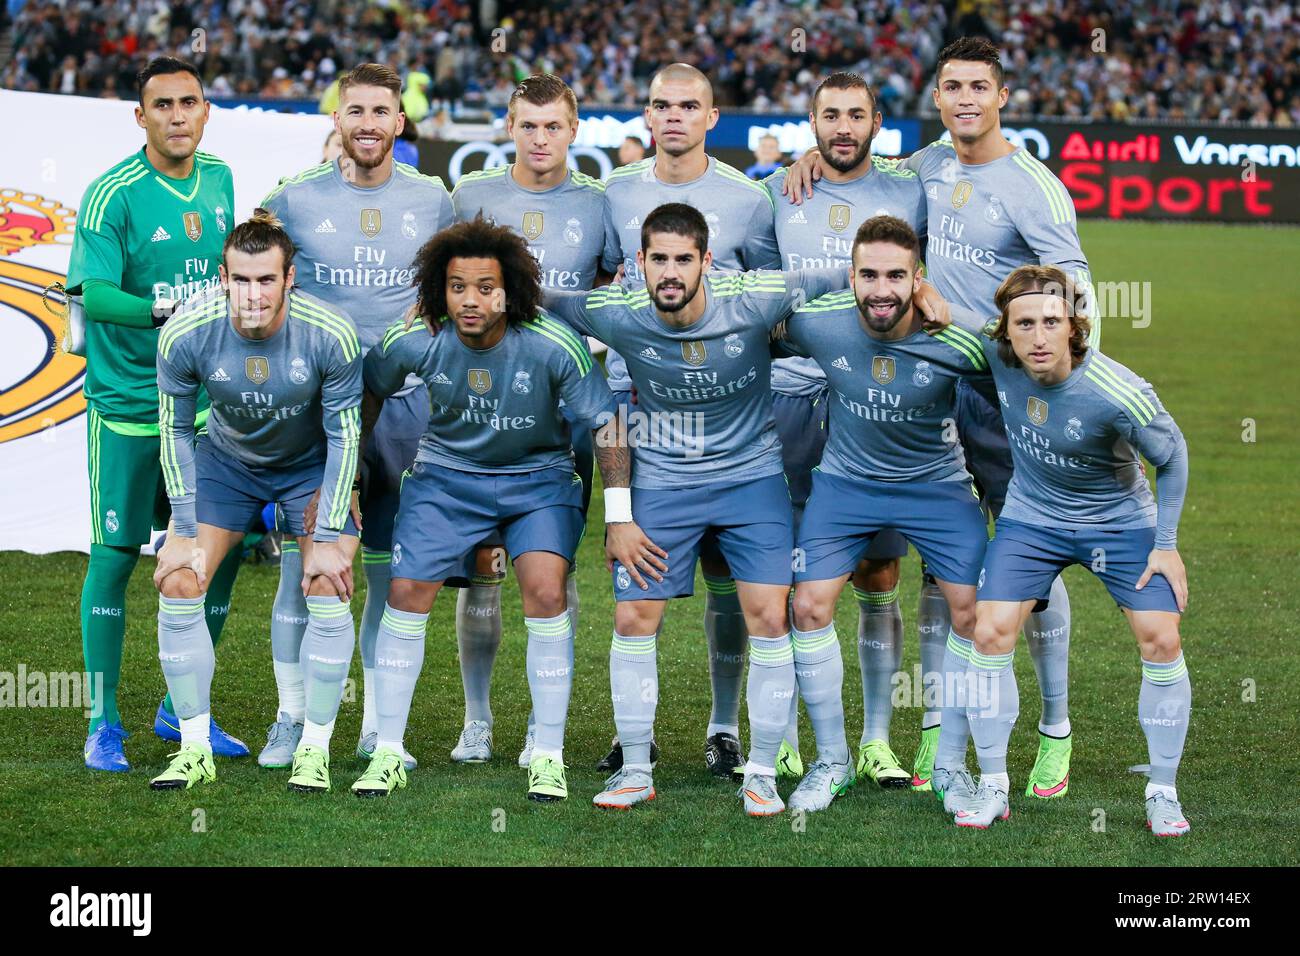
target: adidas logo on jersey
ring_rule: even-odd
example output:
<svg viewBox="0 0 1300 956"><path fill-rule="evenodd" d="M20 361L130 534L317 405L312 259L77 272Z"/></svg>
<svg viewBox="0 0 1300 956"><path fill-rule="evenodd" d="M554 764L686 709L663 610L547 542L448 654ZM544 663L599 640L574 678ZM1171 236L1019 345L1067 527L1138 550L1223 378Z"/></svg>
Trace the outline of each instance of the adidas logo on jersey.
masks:
<svg viewBox="0 0 1300 956"><path fill-rule="evenodd" d="M647 347L638 354L643 358L658 361L660 360L660 356L653 347Z"/></svg>
<svg viewBox="0 0 1300 956"><path fill-rule="evenodd" d="M318 224L314 231L318 234L328 234L337 232L336 228L330 219L327 218Z"/></svg>
<svg viewBox="0 0 1300 956"><path fill-rule="evenodd" d="M171 237L162 226L159 226L151 238L151 242L159 242L171 240Z"/></svg>
<svg viewBox="0 0 1300 956"><path fill-rule="evenodd" d="M627 222L624 227L629 229L634 228L638 228L641 226L639 216L635 216Z"/></svg>
<svg viewBox="0 0 1300 956"><path fill-rule="evenodd" d="M843 371L849 372L853 371L845 356L842 355L832 362L832 366Z"/></svg>
<svg viewBox="0 0 1300 956"><path fill-rule="evenodd" d="M433 384L442 385L452 385L452 380L440 371L433 376L432 381Z"/></svg>
<svg viewBox="0 0 1300 956"><path fill-rule="evenodd" d="M792 215L787 218L787 223L794 224L807 224L808 220L802 207L801 207Z"/></svg>
<svg viewBox="0 0 1300 956"><path fill-rule="evenodd" d="M228 382L232 380L224 369L220 367L208 377L209 381L220 382Z"/></svg>

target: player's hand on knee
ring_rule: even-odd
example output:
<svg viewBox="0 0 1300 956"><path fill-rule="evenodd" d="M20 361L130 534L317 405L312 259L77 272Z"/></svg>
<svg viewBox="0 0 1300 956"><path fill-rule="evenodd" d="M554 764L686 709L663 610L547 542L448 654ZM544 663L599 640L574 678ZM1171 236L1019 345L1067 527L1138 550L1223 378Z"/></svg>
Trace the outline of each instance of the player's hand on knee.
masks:
<svg viewBox="0 0 1300 956"><path fill-rule="evenodd" d="M1185 567L1181 557L1176 549L1153 549L1149 554L1146 568L1136 584L1136 590L1142 590L1155 573L1164 576L1173 590L1180 613L1186 610L1189 592Z"/></svg>
<svg viewBox="0 0 1300 956"><path fill-rule="evenodd" d="M303 579L303 587L304 595L308 594L314 578L324 578L342 600L350 600L353 593L353 586L351 560L338 541L325 542L317 541L312 544L304 558Z"/></svg>
<svg viewBox="0 0 1300 956"><path fill-rule="evenodd" d="M914 299L923 316L923 330L930 334L934 334L951 324L951 313L949 304L928 281L923 281L919 291Z"/></svg>
<svg viewBox="0 0 1300 956"><path fill-rule="evenodd" d="M812 184L822 178L822 159L819 150L813 148L797 161L786 168L786 174L782 187L783 193L792 204L801 205L805 198L812 199Z"/></svg>
<svg viewBox="0 0 1300 956"><path fill-rule="evenodd" d="M658 582L662 582L664 573L669 569L666 563L667 552L655 545L635 522L619 522L607 524L606 550L607 568L612 572L615 561L621 563L635 583L644 590L649 588L642 575L642 571Z"/></svg>
<svg viewBox="0 0 1300 956"><path fill-rule="evenodd" d="M157 554L157 563L153 579L156 588L160 589L164 580L175 571L187 569L193 570L197 577L200 588L206 587L207 579L201 551L197 548L197 538L180 536L170 532L163 546Z"/></svg>

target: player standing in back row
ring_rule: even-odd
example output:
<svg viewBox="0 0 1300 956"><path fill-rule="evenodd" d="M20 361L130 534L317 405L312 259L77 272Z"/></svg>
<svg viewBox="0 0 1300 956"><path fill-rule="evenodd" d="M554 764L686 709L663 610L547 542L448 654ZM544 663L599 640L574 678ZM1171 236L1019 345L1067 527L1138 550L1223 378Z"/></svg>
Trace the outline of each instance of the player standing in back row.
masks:
<svg viewBox="0 0 1300 956"><path fill-rule="evenodd" d="M638 262L644 218L657 207L671 203L685 203L700 211L708 226L708 246L715 269L732 271L780 268L773 222L774 202L764 187L738 170L709 156L705 150L706 133L719 119L709 78L692 66L678 62L660 70L651 81L645 119L657 146L654 156L612 171L606 181L607 216L619 239L625 281L637 289L645 279ZM708 535L700 556L707 591L704 621L712 689L712 712L706 732L705 761L711 772L724 777L740 770L746 760L739 741L739 709L747 631L734 580L712 535ZM632 384L624 357L611 350L605 359L610 387L623 408L628 408ZM623 764L617 737L612 751L597 767L611 772Z"/></svg>
<svg viewBox="0 0 1300 956"><path fill-rule="evenodd" d="M933 100L952 142L939 141L916 152L903 165L919 174L927 196L929 237L926 254L927 275L947 301L980 314L991 313L998 284L1015 268L1024 264L1058 264L1082 290L1090 289L1089 266L1080 246L1073 202L1060 180L1023 148L1012 145L1001 132L999 112L1009 98L997 48L984 38L961 38L943 49L937 62ZM1056 580L1049 598L1026 619L1028 642L1042 697L1039 752L1025 794L1045 799L1066 795L1072 742L1068 710L1069 599L1062 581ZM964 384L959 387L958 424L970 467L987 507L995 516L1000 512L1011 473L1011 456L997 409ZM943 710L943 727L933 758L937 766L956 771L963 762L968 737L964 709L947 700ZM805 177L792 173L787 182L796 201ZM814 153L800 162L799 167L815 167L820 160ZM1091 347L1099 345L1099 321L1093 320Z"/></svg>
<svg viewBox="0 0 1300 956"><path fill-rule="evenodd" d="M311 168L280 184L262 203L279 217L297 248L295 262L298 287L353 317L364 354L378 343L386 329L415 303L413 262L422 244L453 221L451 200L442 182L392 158L393 142L406 123L400 104L401 78L387 66L369 62L342 76L334 122L342 138L344 157ZM429 415L428 394L415 377L387 404L361 457L362 561L368 589L359 632L365 685L359 756L371 757L378 731L374 689L374 650L388 586L391 539L402 473L412 464ZM297 663L306 615L298 585L301 567L292 551L282 563L272 636L279 701L278 714L258 763L266 767L286 767L301 733L303 676ZM345 157L353 161L353 177L345 176L340 165ZM416 762L406 754L408 768Z"/></svg>
<svg viewBox="0 0 1300 956"><path fill-rule="evenodd" d="M163 56L153 60L139 73L136 122L146 133L146 145L91 183L81 203L68 273L68 292L83 295L87 319L85 396L87 401L92 535L89 561L81 599L81 622L85 671L92 676L92 715L83 757L88 768L121 772L129 770L122 743L127 735L116 706L124 638L127 583L153 527L166 527L169 513L159 455L156 355L159 329L184 298L217 287L222 246L233 217L233 184L229 167L213 155L198 151L210 110L196 69L185 61ZM207 630L215 646L224 626L240 557L237 548L211 577L206 606ZM161 703L155 717L154 732L168 741L182 739L170 696ZM246 756L247 747L212 723L208 729L213 752L220 756ZM208 415L207 394L198 392L195 425L201 428Z"/></svg>
<svg viewBox="0 0 1300 956"><path fill-rule="evenodd" d="M544 74L527 77L512 94L507 111L507 131L515 144L515 163L464 175L451 193L458 220L469 221L479 214L522 235L539 266L542 287L583 291L608 283L619 255L618 243L605 217L605 184L570 167L568 149L578 134L578 103L571 89L555 75ZM465 690L464 727L451 758L458 762L483 762L492 758L493 720L489 698L492 669L502 635L500 580L489 552L480 551L470 587L460 589L457 599L457 635L462 682ZM593 453L590 432L571 419L576 470L583 481L583 514L585 522L593 478ZM568 609L577 632L579 609L576 569L571 569L567 582ZM530 712L527 737L517 764L528 767L535 738L534 715Z"/></svg>

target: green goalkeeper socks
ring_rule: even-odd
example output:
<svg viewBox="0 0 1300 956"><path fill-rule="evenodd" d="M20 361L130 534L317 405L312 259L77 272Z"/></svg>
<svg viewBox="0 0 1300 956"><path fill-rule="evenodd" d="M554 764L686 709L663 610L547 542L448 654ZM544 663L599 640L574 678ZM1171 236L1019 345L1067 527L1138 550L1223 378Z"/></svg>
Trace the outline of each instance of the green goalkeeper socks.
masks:
<svg viewBox="0 0 1300 956"><path fill-rule="evenodd" d="M84 664L91 690L91 714L88 731L93 733L103 723L120 723L117 701L125 627L125 601L127 585L139 556L137 548L120 548L92 543L80 608Z"/></svg>

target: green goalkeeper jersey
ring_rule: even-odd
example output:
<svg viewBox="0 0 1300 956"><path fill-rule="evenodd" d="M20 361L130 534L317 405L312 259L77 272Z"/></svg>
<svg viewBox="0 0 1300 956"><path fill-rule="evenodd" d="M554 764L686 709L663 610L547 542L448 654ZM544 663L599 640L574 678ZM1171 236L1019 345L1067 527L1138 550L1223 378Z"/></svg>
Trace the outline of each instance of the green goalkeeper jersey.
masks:
<svg viewBox="0 0 1300 956"><path fill-rule="evenodd" d="M192 173L186 180L166 177L151 165L143 148L108 170L90 185L80 205L68 276L68 289L77 294L88 281L105 280L128 294L151 300L162 298L182 300L219 285L218 267L226 234L233 225L233 177L228 164L210 154L196 151ZM99 322L89 314L86 332L86 374L84 390L88 405L108 421L158 426L158 403L156 360L158 331ZM206 393L200 398L200 408L206 408Z"/></svg>

